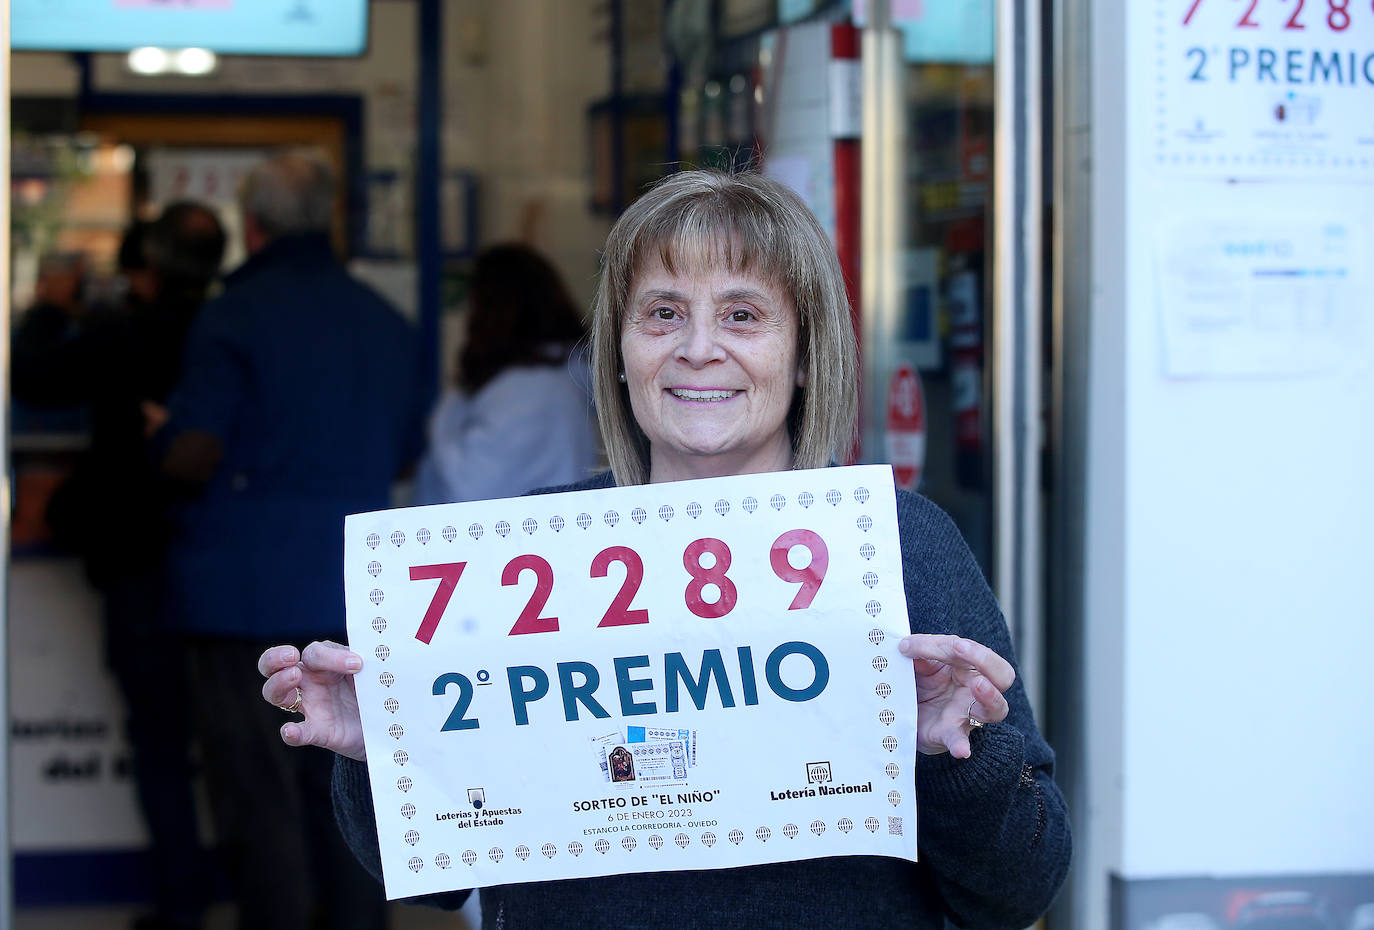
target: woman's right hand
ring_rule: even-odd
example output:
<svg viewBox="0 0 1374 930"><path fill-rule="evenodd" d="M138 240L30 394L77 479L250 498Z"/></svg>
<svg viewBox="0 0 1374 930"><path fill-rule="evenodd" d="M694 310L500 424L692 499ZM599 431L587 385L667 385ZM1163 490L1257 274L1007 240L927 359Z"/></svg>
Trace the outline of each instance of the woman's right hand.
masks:
<svg viewBox="0 0 1374 930"><path fill-rule="evenodd" d="M366 753L353 676L362 666L362 658L344 646L330 641L311 642L302 652L291 645L275 646L265 651L259 659L258 669L267 679L262 689L263 700L282 709L304 715L304 720L286 722L280 730L282 741L291 746L318 746L359 761L365 760Z"/></svg>

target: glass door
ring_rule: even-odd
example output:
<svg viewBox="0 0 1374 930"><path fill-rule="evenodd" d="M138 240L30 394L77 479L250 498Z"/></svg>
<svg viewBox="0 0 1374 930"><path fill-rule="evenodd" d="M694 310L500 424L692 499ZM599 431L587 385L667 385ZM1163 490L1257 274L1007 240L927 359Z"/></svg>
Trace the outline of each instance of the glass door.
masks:
<svg viewBox="0 0 1374 930"><path fill-rule="evenodd" d="M865 102L876 118L865 124L866 169L880 173L883 188L865 200L864 270L871 289L864 294L865 460L893 462L901 485L929 496L954 518L987 574L991 577L993 516L989 362L994 207L991 179L994 151L993 0L970 0L955 4L870 3L864 52L869 70L880 69L879 86L865 86L865 93L891 99Z"/></svg>
<svg viewBox="0 0 1374 930"><path fill-rule="evenodd" d="M863 30L863 135L861 296L864 375L863 459L892 462L899 484L927 495L950 514L969 543L1008 616L1024 667L1036 667L1043 591L1040 537L1041 331L1040 148L1039 5L1000 0L963 0L959 3L872 0L854 5Z"/></svg>

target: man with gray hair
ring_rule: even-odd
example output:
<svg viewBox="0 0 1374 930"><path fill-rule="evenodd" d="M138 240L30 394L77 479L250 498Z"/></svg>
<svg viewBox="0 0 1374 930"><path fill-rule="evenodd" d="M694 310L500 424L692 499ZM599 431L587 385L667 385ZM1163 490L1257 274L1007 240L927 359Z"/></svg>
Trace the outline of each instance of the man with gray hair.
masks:
<svg viewBox="0 0 1374 930"><path fill-rule="evenodd" d="M334 203L334 186L332 172L324 162L303 153L287 153L256 166L245 179L239 194L240 207L244 217L245 249L253 255L277 237L315 233L328 233L332 226Z"/></svg>
<svg viewBox="0 0 1374 930"><path fill-rule="evenodd" d="M255 661L267 642L343 639L342 533L345 514L388 507L390 487L421 451L424 410L418 388L415 340L410 327L380 296L348 275L334 258L329 237L334 201L332 174L321 161L295 153L276 156L252 169L240 193L247 261L227 278L224 293L203 308L191 336L183 375L156 438L164 472L187 488L169 561L172 618L191 636L196 717L221 851L237 898L240 928L376 928L384 925L384 898L343 845L329 810L330 754L286 752L277 734L284 717L260 701Z"/></svg>

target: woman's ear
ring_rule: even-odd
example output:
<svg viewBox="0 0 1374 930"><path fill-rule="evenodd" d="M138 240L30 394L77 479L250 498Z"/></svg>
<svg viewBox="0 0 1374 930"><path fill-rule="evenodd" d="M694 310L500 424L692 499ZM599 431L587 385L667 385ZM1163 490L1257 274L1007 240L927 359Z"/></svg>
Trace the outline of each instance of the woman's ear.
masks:
<svg viewBox="0 0 1374 930"><path fill-rule="evenodd" d="M807 370L808 366L806 361L803 357L798 363L796 377L796 386L799 388L805 388L807 384Z"/></svg>

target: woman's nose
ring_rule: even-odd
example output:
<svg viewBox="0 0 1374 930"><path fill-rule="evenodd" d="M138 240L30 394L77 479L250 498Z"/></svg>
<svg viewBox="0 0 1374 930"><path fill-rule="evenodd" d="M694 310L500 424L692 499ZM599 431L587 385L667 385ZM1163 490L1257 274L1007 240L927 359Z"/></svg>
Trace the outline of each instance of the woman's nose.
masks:
<svg viewBox="0 0 1374 930"><path fill-rule="evenodd" d="M682 331L682 337L678 345L678 358L694 367L700 367L710 362L724 357L724 352L718 340L718 329L709 314L693 314Z"/></svg>

